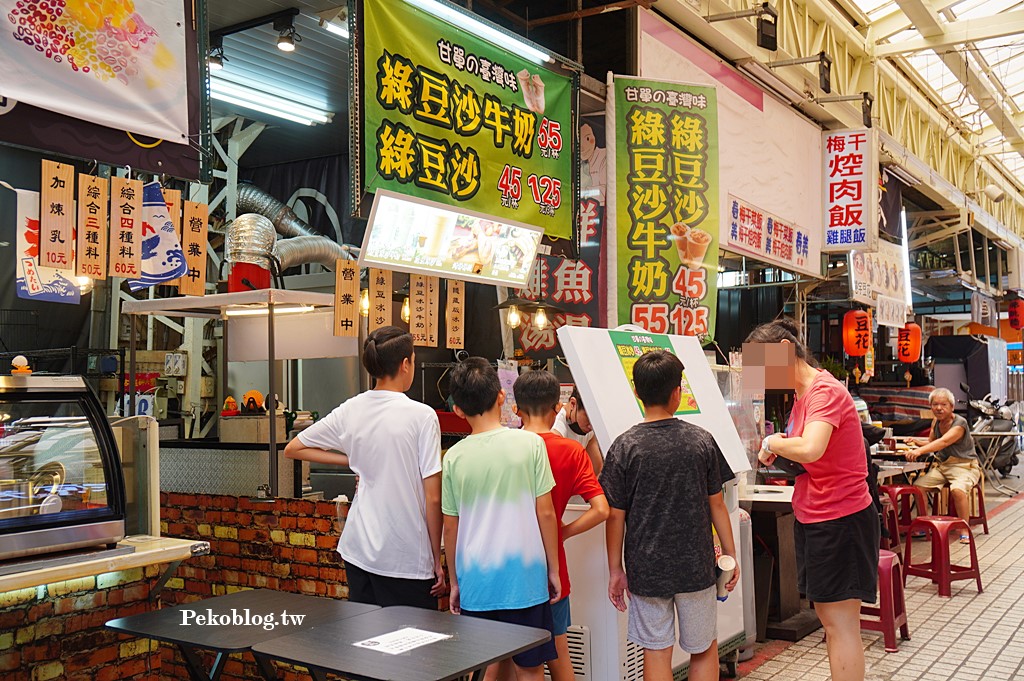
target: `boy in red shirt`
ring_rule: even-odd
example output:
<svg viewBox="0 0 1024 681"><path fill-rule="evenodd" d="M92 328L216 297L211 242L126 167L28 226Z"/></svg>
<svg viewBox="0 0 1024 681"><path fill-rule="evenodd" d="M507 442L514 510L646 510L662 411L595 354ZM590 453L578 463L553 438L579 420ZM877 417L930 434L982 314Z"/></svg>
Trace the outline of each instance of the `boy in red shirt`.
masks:
<svg viewBox="0 0 1024 681"><path fill-rule="evenodd" d="M561 520L571 496L578 495L590 504L590 509L567 526L559 523L558 557L562 599L551 605L554 624L555 642L558 658L547 664L552 681L573 681L574 675L569 657L566 633L570 621L569 592L570 586L563 542L598 525L609 516L609 507L586 450L578 443L551 431L560 407L560 385L551 373L541 370L532 370L520 375L513 387L517 413L523 422L523 429L540 435L544 441L555 482L555 486L551 493L556 515Z"/></svg>

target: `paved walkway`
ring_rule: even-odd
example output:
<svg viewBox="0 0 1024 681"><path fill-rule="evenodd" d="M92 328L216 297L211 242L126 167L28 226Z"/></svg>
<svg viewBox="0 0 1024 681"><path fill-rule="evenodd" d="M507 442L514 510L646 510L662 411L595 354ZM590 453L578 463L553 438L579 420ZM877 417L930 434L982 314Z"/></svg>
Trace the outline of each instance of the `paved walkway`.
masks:
<svg viewBox="0 0 1024 681"><path fill-rule="evenodd" d="M984 535L980 526L976 526L976 539L984 592L979 594L974 580L955 581L952 585L952 598L939 598L936 586L926 579L912 576L907 579L906 595L911 641L900 641L899 652L886 654L880 633L863 631L868 681L999 681L1024 680L1024 493L1012 499L989 491L986 497L991 535ZM753 681L775 679L782 681L827 681L830 675L823 632L819 630L800 641L789 645L768 641L754 658L759 662L741 664L741 678ZM969 564L969 553L954 540L950 555L955 563ZM915 563L928 552L928 541L916 540L914 547Z"/></svg>

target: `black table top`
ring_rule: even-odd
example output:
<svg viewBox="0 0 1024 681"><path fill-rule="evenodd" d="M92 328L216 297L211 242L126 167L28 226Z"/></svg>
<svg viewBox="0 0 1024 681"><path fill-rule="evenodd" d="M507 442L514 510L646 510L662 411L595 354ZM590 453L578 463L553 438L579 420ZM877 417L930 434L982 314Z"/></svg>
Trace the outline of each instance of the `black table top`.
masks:
<svg viewBox="0 0 1024 681"><path fill-rule="evenodd" d="M322 624L352 617L381 609L377 606L265 589L243 591L109 621L105 624L110 629L147 638L211 650L227 652L244 651L256 644L298 631L307 631ZM197 623L196 617L208 617L211 610L214 616L238 616L240 624L205 625ZM293 622L284 626L281 616L286 613L290 619L294 615L305 616L300 624ZM274 626L267 626L264 619L272 614ZM246 609L249 616L249 624L245 624ZM255 620L261 617L259 625ZM187 624L183 624L187 615Z"/></svg>
<svg viewBox="0 0 1024 681"><path fill-rule="evenodd" d="M278 638L253 646L255 654L337 674L356 681L449 681L549 640L551 634L545 630L402 606L395 606L377 610L343 621L334 621L312 629ZM353 643L401 629L408 627L452 635L452 638L425 645L403 654L393 655L366 648L356 647Z"/></svg>

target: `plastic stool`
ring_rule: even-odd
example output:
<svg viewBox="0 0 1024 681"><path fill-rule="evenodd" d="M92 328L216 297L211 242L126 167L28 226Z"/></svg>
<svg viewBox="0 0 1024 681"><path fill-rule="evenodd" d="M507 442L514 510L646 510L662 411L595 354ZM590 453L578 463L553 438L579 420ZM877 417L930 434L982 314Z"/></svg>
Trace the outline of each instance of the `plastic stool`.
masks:
<svg viewBox="0 0 1024 681"><path fill-rule="evenodd" d="M913 485L901 484L897 485L879 485L879 491L888 494L893 506L897 511L899 529L901 533L906 534L912 522L910 502L912 498L916 501L918 517L927 513L926 497L923 489Z"/></svg>
<svg viewBox="0 0 1024 681"><path fill-rule="evenodd" d="M889 535L888 539L880 534L880 549L889 551L893 551L898 554L902 553L899 526L896 511L888 497L881 498L882 512L882 518Z"/></svg>
<svg viewBox="0 0 1024 681"><path fill-rule="evenodd" d="M975 578L979 594L983 591L974 537L967 523L958 518L943 516L920 516L913 521L910 527L911 532L922 530L929 534L931 541L931 560L927 563L913 564L911 555L913 542L907 541L905 550L903 574L904 586L908 575L927 577L938 585L939 597L951 597L951 582L957 580ZM949 550L949 534L954 531L969 535L971 566L951 565Z"/></svg>
<svg viewBox="0 0 1024 681"><path fill-rule="evenodd" d="M976 505L978 510L977 515L969 515L968 524L972 526L982 524L984 534L989 535L989 530L987 520L987 514L985 508L984 499L983 482L978 482L980 483L974 486L970 494L968 503L971 503L970 495L974 495L974 502L972 506ZM949 498L950 515L956 515L956 503L951 492Z"/></svg>
<svg viewBox="0 0 1024 681"><path fill-rule="evenodd" d="M882 632L886 652L898 652L898 644L896 632L898 626L901 640L910 640L905 603L903 581L899 554L882 549L879 554L878 574L880 598L878 607L862 606L860 625L862 629ZM866 614L872 619L865 619Z"/></svg>

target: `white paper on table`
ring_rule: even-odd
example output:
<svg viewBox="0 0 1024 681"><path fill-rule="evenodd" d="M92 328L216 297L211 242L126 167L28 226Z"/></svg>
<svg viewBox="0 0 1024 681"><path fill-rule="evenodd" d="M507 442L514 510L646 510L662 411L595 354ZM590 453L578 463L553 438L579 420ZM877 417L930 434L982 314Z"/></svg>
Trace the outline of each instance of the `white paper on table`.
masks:
<svg viewBox="0 0 1024 681"><path fill-rule="evenodd" d="M358 642L353 643L354 646L371 649L388 654L397 655L442 640L453 638L449 635L410 627L406 627L392 632Z"/></svg>

